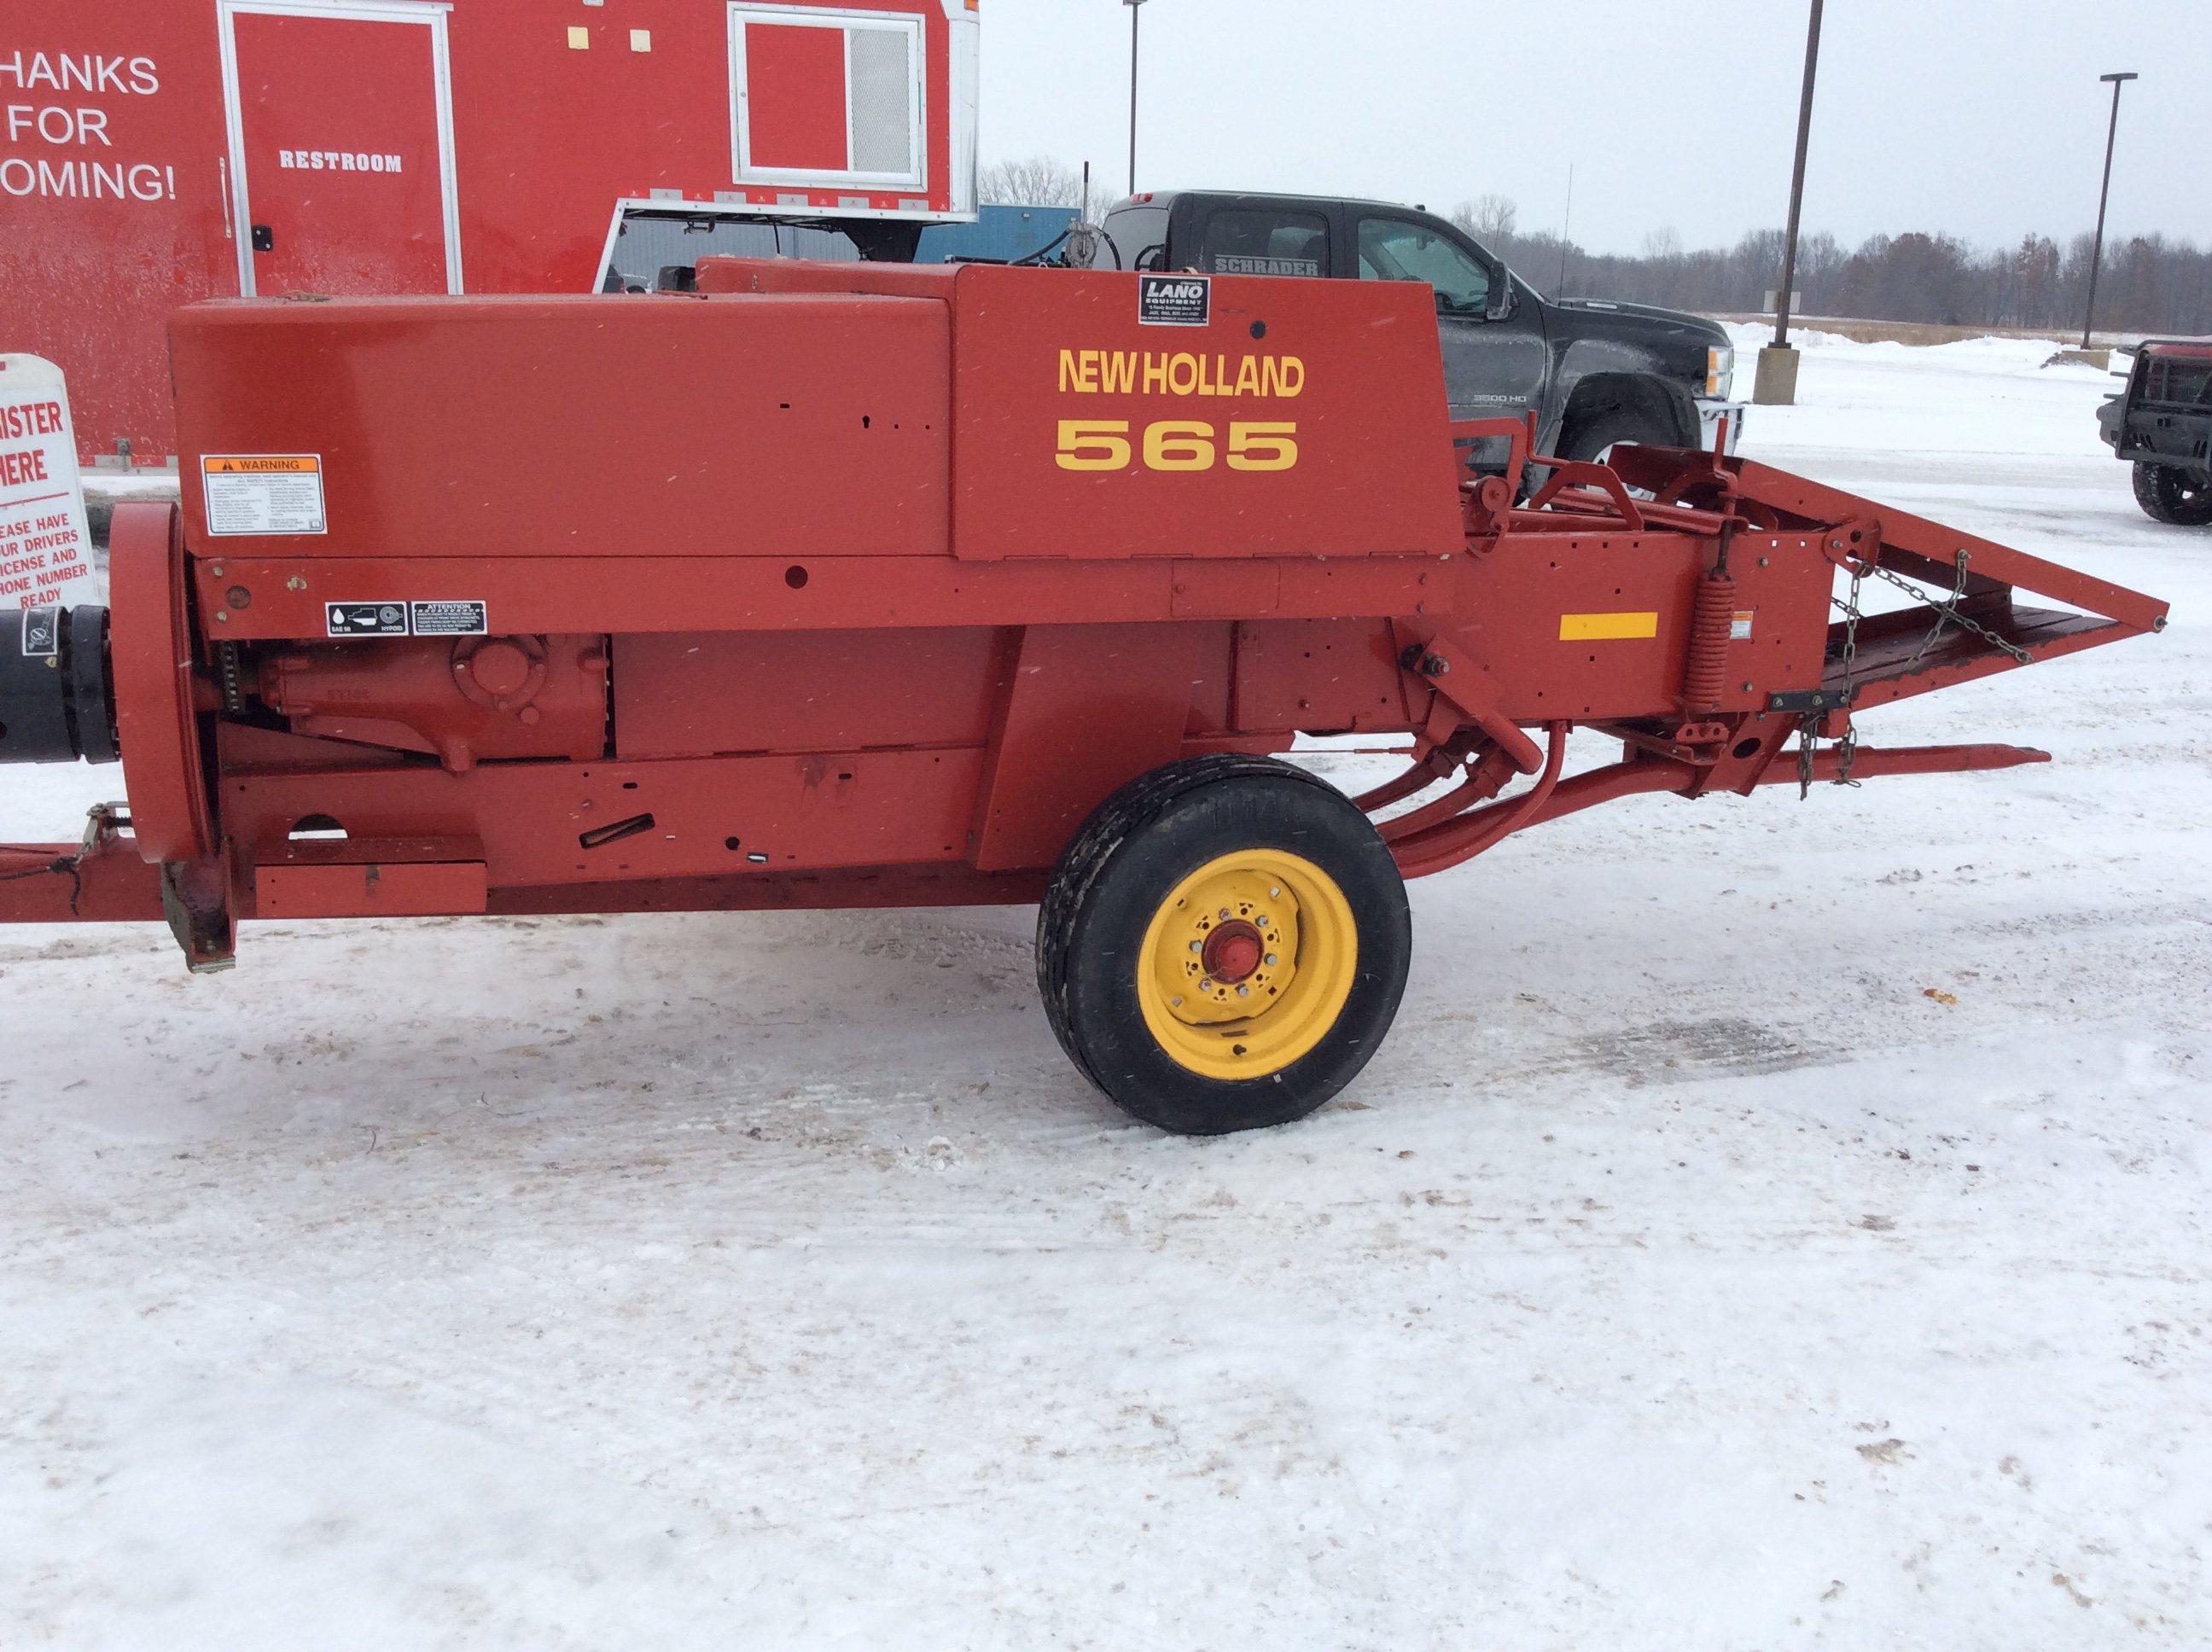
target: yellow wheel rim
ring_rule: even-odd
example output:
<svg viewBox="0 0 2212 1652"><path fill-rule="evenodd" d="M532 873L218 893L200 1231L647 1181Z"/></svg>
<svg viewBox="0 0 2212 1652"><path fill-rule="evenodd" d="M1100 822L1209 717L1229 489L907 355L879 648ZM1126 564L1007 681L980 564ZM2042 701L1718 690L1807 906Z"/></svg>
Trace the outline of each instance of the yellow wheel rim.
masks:
<svg viewBox="0 0 2212 1652"><path fill-rule="evenodd" d="M1335 881L1314 863L1284 851L1255 848L1224 855L1197 869L1171 890L1150 921L1137 963L1138 997L1146 1028L1177 1065L1208 1078L1231 1080L1260 1078L1284 1069L1314 1050L1336 1023L1351 995L1358 964L1358 933L1350 903Z"/></svg>

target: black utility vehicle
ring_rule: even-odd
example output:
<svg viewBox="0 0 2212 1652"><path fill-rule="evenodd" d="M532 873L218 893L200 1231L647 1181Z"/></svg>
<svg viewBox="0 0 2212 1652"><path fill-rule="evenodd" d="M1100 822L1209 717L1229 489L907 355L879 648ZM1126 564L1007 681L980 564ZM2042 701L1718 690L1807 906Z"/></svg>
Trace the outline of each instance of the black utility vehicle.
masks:
<svg viewBox="0 0 2212 1652"><path fill-rule="evenodd" d="M2120 459L2133 463L2135 495L2145 513L2160 522L2179 525L2212 525L2212 341L2147 341L2139 349L2124 392L2105 404L2099 413L2100 434Z"/></svg>
<svg viewBox="0 0 2212 1652"><path fill-rule="evenodd" d="M1729 398L1734 363L1730 338L1717 323L1683 313L1591 300L1550 301L1455 225L1414 208L1343 198L1184 191L1138 195L1116 204L1105 217L1093 267L1423 282L1435 288L1450 411L1460 419L1538 412L1540 451L1577 460L1599 458L1617 441L1709 447L1720 419L1729 419L1730 448L1742 430L1743 406Z"/></svg>

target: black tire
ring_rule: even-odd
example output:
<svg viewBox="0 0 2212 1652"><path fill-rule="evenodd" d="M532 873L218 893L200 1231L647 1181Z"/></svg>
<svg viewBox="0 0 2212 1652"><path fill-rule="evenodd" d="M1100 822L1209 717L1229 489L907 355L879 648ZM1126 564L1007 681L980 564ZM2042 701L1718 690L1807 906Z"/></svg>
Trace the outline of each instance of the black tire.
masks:
<svg viewBox="0 0 2212 1652"><path fill-rule="evenodd" d="M2198 526L2212 525L2212 483L2179 467L2138 461L2134 465L2133 484L2135 495L2142 510L2154 519L2170 525Z"/></svg>
<svg viewBox="0 0 2212 1652"><path fill-rule="evenodd" d="M1568 426L1563 437L1559 458L1583 462L1597 462L1601 455L1618 443L1632 443L1658 446L1678 446L1678 434L1669 422L1662 422L1648 411L1633 407L1617 406L1598 410L1582 416Z"/></svg>
<svg viewBox="0 0 2212 1652"><path fill-rule="evenodd" d="M1141 775L1100 806L1058 862L1040 913L1037 939L1038 981L1051 1027L1079 1071L1123 1110L1162 1129L1186 1135L1214 1135L1280 1125L1308 1115L1339 1093L1365 1066L1395 1018L1411 960L1411 923L1403 883L1389 847L1350 799L1306 771L1273 759L1222 754L1182 761ZM1139 992L1147 933L1184 881L1220 859L1249 851L1291 854L1324 872L1348 906L1355 944L1348 996L1311 1048L1278 1069L1248 1079L1208 1076L1176 1058L1147 1025ZM1225 1042L1234 1040L1233 1023L1218 1034Z"/></svg>

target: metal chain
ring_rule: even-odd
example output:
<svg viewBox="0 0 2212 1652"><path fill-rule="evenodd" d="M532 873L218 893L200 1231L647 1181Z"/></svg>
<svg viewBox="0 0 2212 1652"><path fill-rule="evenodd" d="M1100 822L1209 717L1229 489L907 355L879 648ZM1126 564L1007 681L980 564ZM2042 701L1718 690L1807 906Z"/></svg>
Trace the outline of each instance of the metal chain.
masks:
<svg viewBox="0 0 2212 1652"><path fill-rule="evenodd" d="M1926 587L1877 564L1852 564L1848 598L1830 599L1844 616L1841 702L1848 717L1853 696L1861 611L1860 593L1863 580L1869 572L1936 611L1936 623L1907 662L1906 669L1918 663L1951 624L1977 636L2022 665L2032 662L2030 653L1960 610L1966 594L1971 554L1962 547L1956 555L1954 586L1948 598L1934 599ZM1820 718L1817 714L1807 714L1799 729L1798 774L1802 798L1809 794ZM1851 777L1858 741L1855 722L1849 721L1838 744L1837 785L1856 785Z"/></svg>
<svg viewBox="0 0 2212 1652"><path fill-rule="evenodd" d="M2029 653L1960 611L1958 605L1964 598L1970 560L1969 552L1962 547L1956 556L1956 579L1952 594L1943 601L1932 601L1924 587L1877 565L1872 571L1879 577L1938 611L1936 623L1906 665L1916 665L1940 637L1947 623L1954 623L1981 638L2023 665L2033 662Z"/></svg>
<svg viewBox="0 0 2212 1652"><path fill-rule="evenodd" d="M1855 723L1850 720L1850 709L1854 695L1858 630L1862 616L1860 594L1865 569L1854 562L1847 599L1831 598L1832 604L1841 610L1844 616L1844 639L1842 657L1842 703L1847 720L1845 731L1838 744L1838 768L1835 785L1856 786L1850 777L1858 744ZM1801 722L1798 761L1801 800L1808 796L1813 780L1813 762L1820 717L1818 714L1808 714Z"/></svg>

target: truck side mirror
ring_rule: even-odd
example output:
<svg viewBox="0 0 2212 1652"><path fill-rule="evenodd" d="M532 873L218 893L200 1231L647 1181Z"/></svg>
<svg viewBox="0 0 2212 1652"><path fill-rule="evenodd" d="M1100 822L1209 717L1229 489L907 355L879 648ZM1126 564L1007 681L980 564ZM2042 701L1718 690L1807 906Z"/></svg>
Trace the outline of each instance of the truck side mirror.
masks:
<svg viewBox="0 0 2212 1652"><path fill-rule="evenodd" d="M1492 283L1485 318L1487 321L1501 321L1510 319L1515 304L1512 280L1509 272L1502 267L1492 270Z"/></svg>

